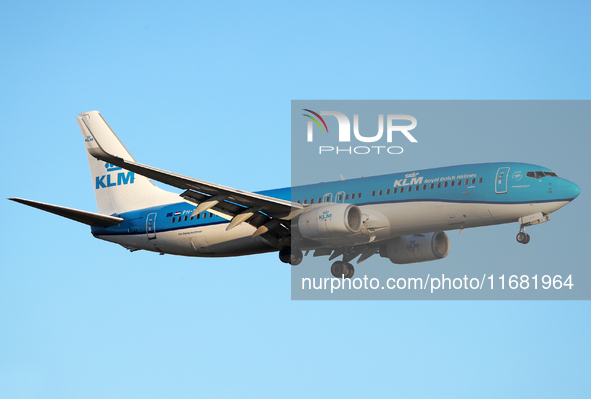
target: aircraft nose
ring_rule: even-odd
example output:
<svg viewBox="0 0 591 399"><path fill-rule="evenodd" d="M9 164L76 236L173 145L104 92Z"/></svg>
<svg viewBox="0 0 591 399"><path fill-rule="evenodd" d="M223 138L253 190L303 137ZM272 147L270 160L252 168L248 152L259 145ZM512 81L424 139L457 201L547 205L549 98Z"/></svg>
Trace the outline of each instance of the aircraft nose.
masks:
<svg viewBox="0 0 591 399"><path fill-rule="evenodd" d="M560 195L567 199L571 201L575 199L580 193L580 187L576 184L572 182L567 180L563 180L560 186Z"/></svg>

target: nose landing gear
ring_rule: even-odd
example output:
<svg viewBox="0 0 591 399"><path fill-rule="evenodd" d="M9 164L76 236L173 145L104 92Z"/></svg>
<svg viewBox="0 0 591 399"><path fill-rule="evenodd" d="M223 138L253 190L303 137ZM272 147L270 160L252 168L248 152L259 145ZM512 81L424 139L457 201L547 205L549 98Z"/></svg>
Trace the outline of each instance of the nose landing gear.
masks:
<svg viewBox="0 0 591 399"><path fill-rule="evenodd" d="M518 234L516 238L518 242L522 244L526 244L530 242L530 237L525 231L525 227L531 226L549 221L551 220L550 214L543 212L539 212L537 213L519 218L518 221L520 225L520 229Z"/></svg>

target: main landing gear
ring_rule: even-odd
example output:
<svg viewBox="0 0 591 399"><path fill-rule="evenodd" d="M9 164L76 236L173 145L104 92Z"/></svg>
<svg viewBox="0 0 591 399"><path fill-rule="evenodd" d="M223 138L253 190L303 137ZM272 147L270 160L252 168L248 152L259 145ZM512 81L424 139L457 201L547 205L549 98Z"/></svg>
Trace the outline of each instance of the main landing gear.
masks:
<svg viewBox="0 0 591 399"><path fill-rule="evenodd" d="M303 259L303 255L302 251L296 248L292 248L291 246L283 246L279 252L279 257L282 262L291 264L292 266L296 266L300 264Z"/></svg>
<svg viewBox="0 0 591 399"><path fill-rule="evenodd" d="M349 262L353 260L358 254L353 247L345 247L339 250L335 250L329 260L331 260L341 255L342 255L342 261L336 261L332 264L331 269L331 273L334 277L339 278L351 279L353 277L355 270L353 266Z"/></svg>
<svg viewBox="0 0 591 399"><path fill-rule="evenodd" d="M524 244L526 244L530 242L530 236L525 231L525 227L521 225L519 233L517 234L516 239L519 243Z"/></svg>
<svg viewBox="0 0 591 399"><path fill-rule="evenodd" d="M279 252L279 257L282 262L291 264L293 266L299 265L303 259L303 255L302 251L296 248L292 248L291 246L283 246ZM353 277L355 270L353 266L349 262L341 261L335 261L331 267L331 274L337 278L343 278L349 279ZM352 252L349 252L343 257L349 260L356 255Z"/></svg>
<svg viewBox="0 0 591 399"><path fill-rule="evenodd" d="M335 261L331 267L331 272L334 277L338 278L342 278L349 279L353 277L354 273L354 267L350 263L342 261Z"/></svg>

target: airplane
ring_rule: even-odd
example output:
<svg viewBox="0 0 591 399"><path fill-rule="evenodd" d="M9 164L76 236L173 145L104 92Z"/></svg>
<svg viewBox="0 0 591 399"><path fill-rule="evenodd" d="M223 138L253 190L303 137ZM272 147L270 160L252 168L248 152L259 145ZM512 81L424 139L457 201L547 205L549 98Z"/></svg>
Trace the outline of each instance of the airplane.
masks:
<svg viewBox="0 0 591 399"><path fill-rule="evenodd" d="M548 168L525 163L509 162L472 164L436 168L254 192L240 190L162 170L136 162L97 110L79 114L77 120L84 139L99 213L90 212L19 198L8 199L89 225L95 238L119 244L130 251L145 250L165 254L202 257L225 257L277 252L281 261L296 266L312 250L314 256L329 256L329 261L341 257L330 266L331 274L338 278L352 278L355 269L351 262L358 256L357 265L377 253L397 265L442 259L448 255L451 245L445 231L519 222L517 241L525 245L531 240L524 228L551 220L550 214L566 205L580 194L580 186L559 176ZM181 194L163 190L155 185L153 180L184 190Z"/></svg>

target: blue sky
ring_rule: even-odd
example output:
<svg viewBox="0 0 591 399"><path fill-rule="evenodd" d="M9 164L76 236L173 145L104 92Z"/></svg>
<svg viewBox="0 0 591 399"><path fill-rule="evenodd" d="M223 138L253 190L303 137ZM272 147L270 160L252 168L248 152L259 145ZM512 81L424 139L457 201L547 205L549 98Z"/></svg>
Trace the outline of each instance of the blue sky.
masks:
<svg viewBox="0 0 591 399"><path fill-rule="evenodd" d="M17 196L88 210L96 210L83 143L74 117L80 112L99 109L139 162L221 184L251 191L290 185L290 100L295 99L590 99L589 6L586 2L497 2L488 5L465 2L299 2L287 5L270 2L227 3L207 2L19 2L0 4L0 151L2 162L2 198ZM590 397L589 302L524 302L290 301L290 269L278 261L276 254L230 259L194 259L135 252L94 239L85 226L6 201L2 207L0 289L0 396L25 398L306 397L399 395L405 397ZM589 233L581 221L588 212L588 132L561 132L557 115L558 136L547 138L549 148L522 161L539 160L582 186L581 197L536 230L532 248L554 262L586 264ZM452 243L450 258L459 263L493 255L529 261L514 239L515 225L479 229ZM489 160L488 139L475 134L466 146ZM441 166L472 161L441 155Z"/></svg>

